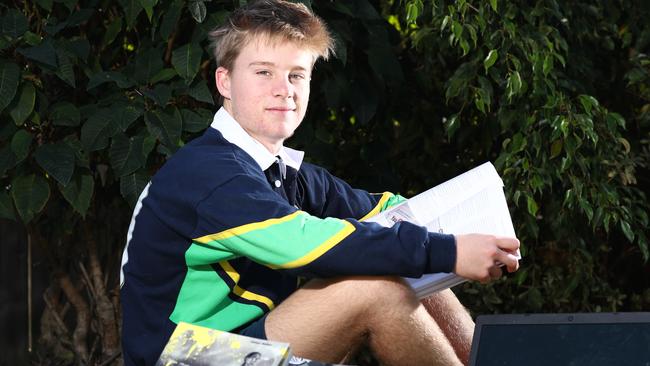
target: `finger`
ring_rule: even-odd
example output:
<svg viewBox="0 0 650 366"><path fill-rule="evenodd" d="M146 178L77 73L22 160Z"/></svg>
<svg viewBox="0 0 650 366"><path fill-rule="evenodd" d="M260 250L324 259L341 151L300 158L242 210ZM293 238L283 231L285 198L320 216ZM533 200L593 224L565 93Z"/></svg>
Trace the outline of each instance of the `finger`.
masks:
<svg viewBox="0 0 650 366"><path fill-rule="evenodd" d="M519 266L519 264L518 260L516 256L510 253L506 252L502 250L498 250L497 254L495 259L503 264L507 267L508 272L513 272L517 270Z"/></svg>
<svg viewBox="0 0 650 366"><path fill-rule="evenodd" d="M518 239L513 237L497 237L497 246L501 249L506 251L513 252L519 249L520 245L520 243Z"/></svg>

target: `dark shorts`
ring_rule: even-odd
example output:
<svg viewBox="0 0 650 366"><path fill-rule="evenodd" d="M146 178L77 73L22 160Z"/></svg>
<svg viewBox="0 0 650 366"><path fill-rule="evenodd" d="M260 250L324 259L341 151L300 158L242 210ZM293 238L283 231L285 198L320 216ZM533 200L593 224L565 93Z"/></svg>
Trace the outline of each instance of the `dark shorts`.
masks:
<svg viewBox="0 0 650 366"><path fill-rule="evenodd" d="M267 339L265 331L265 320L269 313L265 313L262 317L243 327L235 332L241 335L252 337L266 340Z"/></svg>

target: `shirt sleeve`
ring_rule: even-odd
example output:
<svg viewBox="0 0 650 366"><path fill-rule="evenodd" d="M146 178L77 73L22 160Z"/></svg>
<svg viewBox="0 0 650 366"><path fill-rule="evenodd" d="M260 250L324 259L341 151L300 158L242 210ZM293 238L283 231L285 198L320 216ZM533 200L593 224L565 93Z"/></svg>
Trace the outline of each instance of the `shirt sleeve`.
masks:
<svg viewBox="0 0 650 366"><path fill-rule="evenodd" d="M233 257L245 256L258 263L274 269L288 271L292 274L309 277L324 277L344 275L394 275L418 277L425 273L442 272L452 272L456 258L455 238L451 235L431 233L424 228L407 222L399 223L388 229L377 224L360 222L353 218L319 217L297 209L290 205L271 189L262 177L241 174L235 176L218 187L197 206L198 220L193 243L216 252L232 253ZM347 212L342 203L336 209L340 213L360 213L356 207ZM321 212L330 213L334 209L331 204ZM368 204L365 208L371 209L372 200L367 198Z"/></svg>
<svg viewBox="0 0 650 366"><path fill-rule="evenodd" d="M352 188L349 184L339 178L334 176L324 169L304 162L298 176L298 184L302 207L307 211L319 217L354 218L362 221L404 201L403 197L389 192L377 193L369 193L364 190Z"/></svg>

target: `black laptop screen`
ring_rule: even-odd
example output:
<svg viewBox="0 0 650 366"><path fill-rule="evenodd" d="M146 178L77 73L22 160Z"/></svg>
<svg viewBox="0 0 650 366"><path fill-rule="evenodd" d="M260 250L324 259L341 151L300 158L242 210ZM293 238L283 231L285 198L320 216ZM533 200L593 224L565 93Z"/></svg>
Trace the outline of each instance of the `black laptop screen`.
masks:
<svg viewBox="0 0 650 366"><path fill-rule="evenodd" d="M579 366L583 365L598 366L624 365L629 366L650 366L650 323L617 323L615 324L532 324L482 325L475 366L517 366L521 365L536 366Z"/></svg>

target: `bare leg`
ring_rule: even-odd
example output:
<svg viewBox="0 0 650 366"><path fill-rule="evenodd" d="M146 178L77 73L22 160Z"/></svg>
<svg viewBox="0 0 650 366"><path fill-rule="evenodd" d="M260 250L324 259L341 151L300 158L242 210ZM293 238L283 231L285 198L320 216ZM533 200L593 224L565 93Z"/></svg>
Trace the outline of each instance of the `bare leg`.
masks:
<svg viewBox="0 0 650 366"><path fill-rule="evenodd" d="M297 355L329 362L341 362L349 351L365 342L383 365L462 365L454 350L441 329L414 295L413 290L398 277L347 277L336 279L312 281L292 295L269 314L265 327L268 339L289 342Z"/></svg>
<svg viewBox="0 0 650 366"><path fill-rule="evenodd" d="M422 301L423 305L439 326L446 337L450 342L460 360L466 365L469 363L469 355L474 328L474 323L471 317L467 311L459 301L451 290L447 289L436 293L426 298Z"/></svg>

